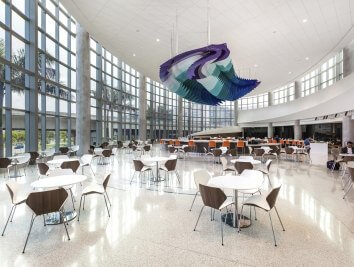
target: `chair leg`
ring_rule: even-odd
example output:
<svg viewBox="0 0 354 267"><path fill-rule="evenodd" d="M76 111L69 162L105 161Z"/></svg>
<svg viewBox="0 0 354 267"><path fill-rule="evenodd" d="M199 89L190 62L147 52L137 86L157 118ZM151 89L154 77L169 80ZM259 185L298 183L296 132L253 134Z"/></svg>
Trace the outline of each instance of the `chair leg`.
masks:
<svg viewBox="0 0 354 267"><path fill-rule="evenodd" d="M10 213L7 220L4 228L2 234L3 237L5 232L5 231L7 227L9 221L12 216L12 213L14 213L14 210L16 206L14 206L16 205L12 206ZM11 220L12 222L12 219Z"/></svg>
<svg viewBox="0 0 354 267"><path fill-rule="evenodd" d="M220 219L221 233L222 243L222 247L224 245L223 240L223 226L222 217L222 213L220 210ZM226 222L226 219L227 215L226 215L225 220Z"/></svg>
<svg viewBox="0 0 354 267"><path fill-rule="evenodd" d="M278 218L281 224L283 231L285 231L285 229L281 220L278 212L276 207L274 205L274 208L276 212Z"/></svg>
<svg viewBox="0 0 354 267"><path fill-rule="evenodd" d="M177 170L175 170L176 176L178 180L178 181L180 185L180 178L179 174Z"/></svg>
<svg viewBox="0 0 354 267"><path fill-rule="evenodd" d="M198 223L203 210L205 206L203 206L200 211L197 221L195 225L194 230L195 231Z"/></svg>
<svg viewBox="0 0 354 267"><path fill-rule="evenodd" d="M34 221L36 217L35 218L34 214L32 214L30 226L29 230L25 243L23 250L22 254L23 253L25 253L25 251L28 241L31 231L33 224Z"/></svg>
<svg viewBox="0 0 354 267"><path fill-rule="evenodd" d="M343 199L345 199L346 195L351 191L353 183L351 182L349 185L347 190L343 196Z"/></svg>
<svg viewBox="0 0 354 267"><path fill-rule="evenodd" d="M107 210L109 218L110 216L110 214L107 202L105 195L106 194L103 194L105 203Z"/></svg>
<svg viewBox="0 0 354 267"><path fill-rule="evenodd" d="M46 225L45 214L44 216L43 214L43 221L45 227Z"/></svg>
<svg viewBox="0 0 354 267"><path fill-rule="evenodd" d="M275 246L277 246L276 241L274 230L272 221L270 211L268 213L269 215L271 226L273 234L273 235Z"/></svg>
<svg viewBox="0 0 354 267"><path fill-rule="evenodd" d="M79 221L81 209L82 197L83 199L84 195L81 195L79 208L78 221Z"/></svg>
<svg viewBox="0 0 354 267"><path fill-rule="evenodd" d="M84 209L86 196L84 194L83 199L84 197L83 204L83 211Z"/></svg>
<svg viewBox="0 0 354 267"><path fill-rule="evenodd" d="M105 194L110 205L111 207L112 205L110 201L110 199L107 192L105 192Z"/></svg>
<svg viewBox="0 0 354 267"><path fill-rule="evenodd" d="M69 189L72 201L73 207L74 211L75 210L74 199L71 187L70 189Z"/></svg>
<svg viewBox="0 0 354 267"><path fill-rule="evenodd" d="M10 222L14 221L13 220L14 215L17 207L17 205L15 205L14 208L14 210L11 217Z"/></svg>
<svg viewBox="0 0 354 267"><path fill-rule="evenodd" d="M254 207L255 216L255 220L257 220L257 216L255 215L257 215L256 212L256 208Z"/></svg>
<svg viewBox="0 0 354 267"><path fill-rule="evenodd" d="M198 192L198 190L195 194L194 198L189 211L191 211L197 196Z"/></svg>
<svg viewBox="0 0 354 267"><path fill-rule="evenodd" d="M68 239L69 241L70 239L70 238L67 228L66 224L64 220L64 216L65 217L63 213L63 211L60 212L63 222L64 228L65 228Z"/></svg>
<svg viewBox="0 0 354 267"><path fill-rule="evenodd" d="M134 178L136 172L135 170L130 181L130 185L131 184Z"/></svg>

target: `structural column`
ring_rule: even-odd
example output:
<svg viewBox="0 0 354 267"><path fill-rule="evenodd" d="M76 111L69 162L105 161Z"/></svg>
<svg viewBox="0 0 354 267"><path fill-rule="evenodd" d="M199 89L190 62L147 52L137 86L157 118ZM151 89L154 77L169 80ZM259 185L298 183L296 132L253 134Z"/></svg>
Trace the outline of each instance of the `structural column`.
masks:
<svg viewBox="0 0 354 267"><path fill-rule="evenodd" d="M88 32L78 23L77 24L76 43L77 51L76 55L77 59L77 68L76 72L77 78L77 93L76 112L77 116L76 123L76 143L79 147L78 155L82 155L86 153L90 146L90 133L91 127L90 122L91 118L90 109L90 41Z"/></svg>
<svg viewBox="0 0 354 267"><path fill-rule="evenodd" d="M234 103L234 126L238 126L238 100L235 100Z"/></svg>
<svg viewBox="0 0 354 267"><path fill-rule="evenodd" d="M299 140L302 139L302 131L301 127L300 122L299 120L295 120L294 125L294 138L295 140Z"/></svg>
<svg viewBox="0 0 354 267"><path fill-rule="evenodd" d="M342 122L342 145L345 146L348 141L354 141L354 122L351 117L353 116L349 115L348 116L344 116Z"/></svg>
<svg viewBox="0 0 354 267"><path fill-rule="evenodd" d="M182 97L178 96L178 102L177 107L178 105L177 118L177 137L183 137L183 106Z"/></svg>
<svg viewBox="0 0 354 267"><path fill-rule="evenodd" d="M146 141L147 123L146 114L147 104L146 99L147 95L146 86L146 78L144 75L140 75L139 80L139 140Z"/></svg>
<svg viewBox="0 0 354 267"><path fill-rule="evenodd" d="M267 137L269 138L273 138L274 134L273 130L273 126L272 123L268 123Z"/></svg>

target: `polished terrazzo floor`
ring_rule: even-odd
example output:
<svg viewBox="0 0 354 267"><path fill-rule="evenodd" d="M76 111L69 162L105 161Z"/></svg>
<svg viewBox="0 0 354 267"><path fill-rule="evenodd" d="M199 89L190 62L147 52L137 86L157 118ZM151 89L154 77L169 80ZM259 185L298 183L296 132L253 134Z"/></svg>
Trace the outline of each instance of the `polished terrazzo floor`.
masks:
<svg viewBox="0 0 354 267"><path fill-rule="evenodd" d="M337 172L333 174L324 167L280 160L271 167L271 179L273 184L282 183L282 188L277 206L287 231L283 232L279 223L273 215L278 247L274 247L272 234L267 214L259 210L257 214L258 220L249 228L242 230L240 234L233 228L225 227L224 246L221 246L219 220L210 221L210 212L206 210L201 218L196 232L192 231L202 204L199 196L192 211L189 210L195 191L192 174L195 169L206 169L213 175L221 175L221 166L194 155L178 161L177 167L182 179L180 186L174 176L168 181L155 184L148 181L140 185L139 180L129 184L133 169L132 160L134 155L121 152L114 158L114 163L109 166L93 167L97 175L83 184L83 187L93 181L100 182L106 172L112 172L108 192L112 202L111 217L107 216L103 198L99 196L87 196L85 211L81 212L80 223L75 220L70 222L68 228L71 240L67 240L63 225L44 227L42 219L38 218L35 222L25 255L21 253L29 226L31 213L25 205L18 206L13 222L9 224L4 237L0 237L0 266L135 266L139 265L190 266L262 266L354 266L354 192L351 192L346 200L342 199L343 194ZM5 188L6 179L0 178L0 226L3 227L11 208L9 195ZM37 179L36 169L29 168L27 177L18 181L22 183L29 183ZM82 186L75 186L75 192L78 207ZM156 145L153 152L154 155L168 155ZM267 192L268 186L265 182L263 190ZM69 200L67 206L72 206Z"/></svg>

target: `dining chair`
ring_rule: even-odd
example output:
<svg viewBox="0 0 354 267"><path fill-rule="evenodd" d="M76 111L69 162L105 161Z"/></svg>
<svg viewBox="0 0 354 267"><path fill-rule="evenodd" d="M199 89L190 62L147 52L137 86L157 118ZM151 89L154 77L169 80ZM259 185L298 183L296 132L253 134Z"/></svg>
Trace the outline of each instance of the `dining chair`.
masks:
<svg viewBox="0 0 354 267"><path fill-rule="evenodd" d="M262 209L268 213L272 229L275 246L277 246L271 215L271 210L274 208L275 211L282 227L283 231L285 231L285 229L281 220L279 214L275 205L277 200L278 195L281 187L281 184L280 186L273 188L266 196L264 195L254 195L247 199L246 200L242 205L241 211L241 215L242 217L244 205L245 206L249 206ZM240 233L240 222L239 220L238 230Z"/></svg>
<svg viewBox="0 0 354 267"><path fill-rule="evenodd" d="M35 165L36 164L36 160L39 159L40 159L40 154L36 151L32 151L27 153L31 154L30 155L30 160L29 164L31 165Z"/></svg>
<svg viewBox="0 0 354 267"><path fill-rule="evenodd" d="M69 148L67 147L59 147L59 150L62 155L67 155L69 151Z"/></svg>
<svg viewBox="0 0 354 267"><path fill-rule="evenodd" d="M104 149L102 152L102 160L104 163L105 164L109 164L111 155L112 155L112 150L110 149Z"/></svg>
<svg viewBox="0 0 354 267"><path fill-rule="evenodd" d="M237 150L234 148L228 150L228 154L232 156L232 157L236 157L237 155Z"/></svg>
<svg viewBox="0 0 354 267"><path fill-rule="evenodd" d="M226 174L226 172L231 172L236 173L236 170L234 166L230 165L228 165L227 159L224 157L220 157L220 160L222 165L223 171L222 170L222 175Z"/></svg>
<svg viewBox="0 0 354 267"><path fill-rule="evenodd" d="M72 169L73 168L58 168L56 169L50 170L48 174L46 175L49 177L53 177L65 175L75 175L75 174ZM73 209L75 210L75 206L74 202L75 202L74 196L72 191L73 185L69 185L71 186L65 186L64 189L70 192L70 195L72 202Z"/></svg>
<svg viewBox="0 0 354 267"><path fill-rule="evenodd" d="M5 173L7 172L9 178L10 174L9 176L10 167L12 166L11 163L12 162L11 159L7 158L0 158L0 169L1 169L5 170L4 175L4 179L5 177Z"/></svg>
<svg viewBox="0 0 354 267"><path fill-rule="evenodd" d="M256 158L257 158L261 160L263 159L263 156L265 152L265 150L261 148L256 148L254 149L255 157Z"/></svg>
<svg viewBox="0 0 354 267"><path fill-rule="evenodd" d="M234 202L234 201L228 199L224 192L219 188L212 187L206 186L208 185L199 184L199 189L202 199L204 205L203 206L200 211L197 221L195 225L194 230L195 231L203 210L205 207L209 207L212 209L219 210L220 214L221 239L221 244L224 245L223 240L223 215L222 211L226 208L225 221L226 223L226 220L228 212L227 207L235 203Z"/></svg>
<svg viewBox="0 0 354 267"><path fill-rule="evenodd" d="M215 159L217 159L217 162L220 163L220 157L222 154L222 150L219 148L214 148L212 151L212 153L214 158L214 162L215 164Z"/></svg>
<svg viewBox="0 0 354 267"><path fill-rule="evenodd" d="M207 185L210 179L212 178L210 174L207 170L203 169L199 170L198 170L193 173L194 181L194 182L196 186L197 191L196 192L193 200L189 211L191 211L197 196L199 192L199 186L200 184Z"/></svg>
<svg viewBox="0 0 354 267"><path fill-rule="evenodd" d="M163 166L159 167L159 170L165 171L168 179L169 177L169 173L173 172L175 173L179 184L180 184L180 176L177 170L176 169L177 163L177 159L169 159L171 160L167 160Z"/></svg>
<svg viewBox="0 0 354 267"><path fill-rule="evenodd" d="M32 191L32 190L29 186L23 185L13 181L11 181L6 183L6 187L9 193L11 199L12 207L9 215L3 230L2 235L3 237L9 221L12 222L16 209L17 206L21 204L26 203L25 202L30 191Z"/></svg>
<svg viewBox="0 0 354 267"><path fill-rule="evenodd" d="M111 203L107 192L107 187L111 174L107 174L104 180L102 185L98 184L93 184L86 187L82 190L79 209L78 220L79 221L81 209L81 203L84 211L85 200L87 195L94 194L96 194L103 195L105 202L105 204L107 209L108 215L110 218L109 206L108 208L107 199L111 207ZM83 202L82 204L82 200L83 198Z"/></svg>
<svg viewBox="0 0 354 267"><path fill-rule="evenodd" d="M37 162L38 172L38 179L42 177L40 176L47 176L49 172L49 167L46 163L40 162L38 164Z"/></svg>
<svg viewBox="0 0 354 267"><path fill-rule="evenodd" d="M266 169L264 170L258 170L260 171L264 174L267 175L270 187L272 187L272 184L270 178L270 167L272 163L272 160L270 159L268 159L266 163Z"/></svg>
<svg viewBox="0 0 354 267"><path fill-rule="evenodd" d="M285 147L285 151L286 159L290 159L289 158L293 160L295 160L296 153L295 155L294 151L295 152L293 148L289 147Z"/></svg>
<svg viewBox="0 0 354 267"><path fill-rule="evenodd" d="M241 149L242 153L244 153L245 146L245 142L241 140L239 140L238 142L237 140L236 147L237 149Z"/></svg>
<svg viewBox="0 0 354 267"><path fill-rule="evenodd" d="M133 160L134 168L134 172L131 179L130 184L131 184L134 178L136 173L139 173L139 176L137 177L141 178L141 174L145 174L147 172L151 172L152 174L152 170L151 166L148 166L144 164L141 160L135 159ZM141 179L141 183L142 185L142 181Z"/></svg>
<svg viewBox="0 0 354 267"><path fill-rule="evenodd" d="M72 160L68 161L64 161L60 166L61 169L71 169L75 175L80 166L80 161L78 160Z"/></svg>
<svg viewBox="0 0 354 267"><path fill-rule="evenodd" d="M237 172L239 175L242 174L243 171L247 169L252 170L253 168L253 164L251 162L247 162L237 161L235 163L235 168Z"/></svg>
<svg viewBox="0 0 354 267"><path fill-rule="evenodd" d="M29 194L26 200L27 206L31 209L33 213L31 219L30 228L26 240L23 250L24 254L27 245L34 221L37 216L45 215L50 213L59 212L62 221L69 241L70 237L66 226L67 222L67 219L65 215L64 204L68 196L67 191L63 188L59 189L45 191L33 192Z"/></svg>
<svg viewBox="0 0 354 267"><path fill-rule="evenodd" d="M93 172L92 166L93 158L96 157L92 154L85 154L81 156L80 161L80 165L82 172L83 175L84 173L84 167L90 167L90 169L93 175L94 175L94 170Z"/></svg>

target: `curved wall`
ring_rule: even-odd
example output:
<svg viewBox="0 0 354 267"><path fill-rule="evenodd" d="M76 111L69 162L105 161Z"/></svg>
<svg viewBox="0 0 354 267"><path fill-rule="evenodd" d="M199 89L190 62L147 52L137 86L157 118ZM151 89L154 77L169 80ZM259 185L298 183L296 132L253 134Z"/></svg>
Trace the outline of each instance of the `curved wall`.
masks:
<svg viewBox="0 0 354 267"><path fill-rule="evenodd" d="M282 104L271 106L265 108L249 110L239 110L238 115L238 124L256 123L285 122L296 120L306 119L353 110L354 108L354 73L347 76L343 79L330 86L311 95L304 97L298 98L293 101Z"/></svg>

